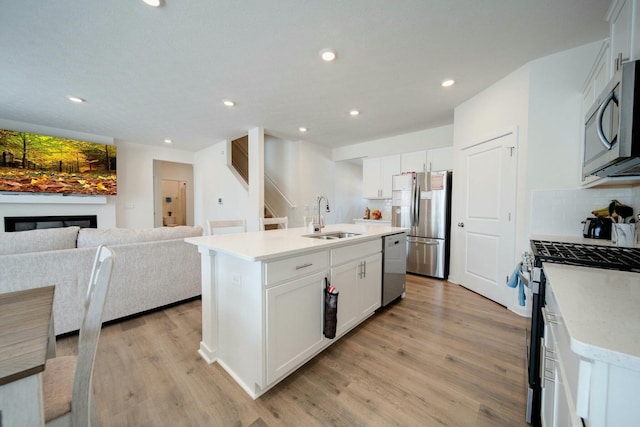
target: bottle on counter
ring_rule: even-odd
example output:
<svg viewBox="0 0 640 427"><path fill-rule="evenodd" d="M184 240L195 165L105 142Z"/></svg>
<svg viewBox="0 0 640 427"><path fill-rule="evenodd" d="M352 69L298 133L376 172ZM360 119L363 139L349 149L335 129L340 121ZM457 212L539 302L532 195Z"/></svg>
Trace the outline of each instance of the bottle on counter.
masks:
<svg viewBox="0 0 640 427"><path fill-rule="evenodd" d="M363 219L370 219L370 209L367 207L366 207Z"/></svg>

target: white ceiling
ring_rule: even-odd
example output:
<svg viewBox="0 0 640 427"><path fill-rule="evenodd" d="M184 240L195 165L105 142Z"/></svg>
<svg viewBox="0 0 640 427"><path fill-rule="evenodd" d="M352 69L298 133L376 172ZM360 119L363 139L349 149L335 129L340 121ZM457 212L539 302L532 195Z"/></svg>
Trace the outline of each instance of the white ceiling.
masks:
<svg viewBox="0 0 640 427"><path fill-rule="evenodd" d="M607 37L608 27L604 19L608 5L606 0L165 0L164 8L150 8L138 0L0 0L0 118L111 137L117 140L162 146L165 138L176 140L172 147L195 151L224 139L239 137L258 125L270 134L292 140L301 139L331 147L340 146L453 123L453 108L532 59ZM323 48L336 48L339 57L334 63L323 63L318 56ZM439 85L444 78L454 78L458 84L445 90ZM73 104L65 98L69 94L87 99L85 104ZM233 99L238 105L230 109L222 105L223 99ZM356 107L362 114L354 118L347 113ZM310 128L305 135L298 131L300 125Z"/></svg>

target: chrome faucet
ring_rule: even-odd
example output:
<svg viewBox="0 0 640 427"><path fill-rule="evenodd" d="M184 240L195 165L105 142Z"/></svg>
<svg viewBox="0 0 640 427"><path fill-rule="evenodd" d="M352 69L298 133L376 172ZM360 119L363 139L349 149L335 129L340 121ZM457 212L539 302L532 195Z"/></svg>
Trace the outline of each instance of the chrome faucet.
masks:
<svg viewBox="0 0 640 427"><path fill-rule="evenodd" d="M330 211L329 202L327 197L325 196L317 196L318 210L317 222L315 223L314 224L314 231L319 232L324 226L324 225L321 218L321 207L320 209L322 199L324 199L326 204L326 212L329 213Z"/></svg>

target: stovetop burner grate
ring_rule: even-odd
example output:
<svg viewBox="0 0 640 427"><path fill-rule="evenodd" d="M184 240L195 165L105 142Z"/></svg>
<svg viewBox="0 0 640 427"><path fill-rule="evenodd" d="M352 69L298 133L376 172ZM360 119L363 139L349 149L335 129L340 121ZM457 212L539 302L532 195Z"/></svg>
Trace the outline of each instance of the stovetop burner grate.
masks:
<svg viewBox="0 0 640 427"><path fill-rule="evenodd" d="M537 261L544 262L549 262L573 265L594 267L607 269L627 271L640 272L640 248L634 248L607 246L590 245L582 244L532 240L531 245L533 254Z"/></svg>

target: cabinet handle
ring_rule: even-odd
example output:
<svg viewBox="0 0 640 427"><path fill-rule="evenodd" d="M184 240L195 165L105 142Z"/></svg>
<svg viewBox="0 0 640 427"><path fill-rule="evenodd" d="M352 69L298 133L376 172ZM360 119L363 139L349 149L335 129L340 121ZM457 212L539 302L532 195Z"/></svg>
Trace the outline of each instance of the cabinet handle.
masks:
<svg viewBox="0 0 640 427"><path fill-rule="evenodd" d="M558 324L560 323L558 319L556 314L550 311L545 307L541 307L541 312L543 319L544 324Z"/></svg>
<svg viewBox="0 0 640 427"><path fill-rule="evenodd" d="M366 278L366 261L363 261L363 278Z"/></svg>
<svg viewBox="0 0 640 427"><path fill-rule="evenodd" d="M297 271L298 270L303 269L309 267L313 265L312 263L307 263L305 264L299 265L295 267Z"/></svg>
<svg viewBox="0 0 640 427"><path fill-rule="evenodd" d="M554 354L554 351L549 349L545 346L545 341L542 336L540 339L540 371L541 387L544 388L546 381L555 382L555 378L553 376L553 370L549 370L546 365L546 360L554 362L557 360L553 357L548 355L548 353ZM548 376L549 373L552 376Z"/></svg>

